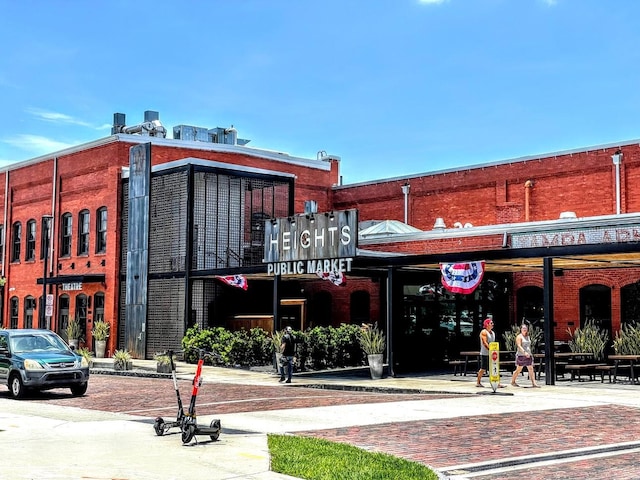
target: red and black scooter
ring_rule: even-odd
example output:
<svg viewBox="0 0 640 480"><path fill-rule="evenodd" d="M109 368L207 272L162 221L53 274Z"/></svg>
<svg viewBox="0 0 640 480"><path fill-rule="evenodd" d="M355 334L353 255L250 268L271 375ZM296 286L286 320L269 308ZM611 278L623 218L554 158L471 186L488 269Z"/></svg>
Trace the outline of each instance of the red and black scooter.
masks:
<svg viewBox="0 0 640 480"><path fill-rule="evenodd" d="M199 358L194 378L191 398L188 412L184 413L184 417L181 423L182 439L183 444L189 443L195 436L202 435L208 435L212 441L216 441L219 437L221 429L221 423L219 419L212 420L209 426L202 426L197 424L196 409L196 400L199 388L202 383L202 369L205 357L208 356L215 357L217 354L206 353L201 348L199 351Z"/></svg>

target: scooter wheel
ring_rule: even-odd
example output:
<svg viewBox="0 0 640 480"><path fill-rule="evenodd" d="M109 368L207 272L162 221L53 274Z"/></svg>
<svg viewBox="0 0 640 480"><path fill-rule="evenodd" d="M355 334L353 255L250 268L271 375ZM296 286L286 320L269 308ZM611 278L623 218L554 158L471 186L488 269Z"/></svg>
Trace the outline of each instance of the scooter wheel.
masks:
<svg viewBox="0 0 640 480"><path fill-rule="evenodd" d="M196 429L195 425L183 425L182 429L182 433L181 436L183 444L189 443L193 438L195 434Z"/></svg>
<svg viewBox="0 0 640 480"><path fill-rule="evenodd" d="M155 420L154 425L154 429L157 436L161 436L163 435L165 431L164 427L165 423L162 417L157 417Z"/></svg>
<svg viewBox="0 0 640 480"><path fill-rule="evenodd" d="M210 437L212 441L216 441L219 437L221 429L221 423L219 419L216 419L211 422L210 427L212 429L216 429L216 432L210 435Z"/></svg>

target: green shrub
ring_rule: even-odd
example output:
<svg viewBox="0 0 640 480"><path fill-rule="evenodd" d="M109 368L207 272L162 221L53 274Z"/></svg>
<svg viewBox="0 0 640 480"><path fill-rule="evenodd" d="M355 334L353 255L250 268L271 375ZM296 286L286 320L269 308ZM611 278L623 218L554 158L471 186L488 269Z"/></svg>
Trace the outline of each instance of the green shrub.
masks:
<svg viewBox="0 0 640 480"><path fill-rule="evenodd" d="M182 341L185 362L197 363L200 349L217 352L221 358L215 364L248 367L259 365L269 365L273 363L274 353L279 351L282 332L271 333L259 328L231 332L221 327L206 328L202 329L195 326L188 329ZM360 326L345 324L337 328L331 327L316 327L305 332L295 331L297 364L300 371L329 369L341 367L366 365L366 359L359 344ZM206 364L212 363L209 359L205 359Z"/></svg>
<svg viewBox="0 0 640 480"><path fill-rule="evenodd" d="M358 338L363 351L368 355L384 353L386 342L384 333L375 326L373 327L362 327L360 330L360 334Z"/></svg>
<svg viewBox="0 0 640 480"><path fill-rule="evenodd" d="M621 355L640 355L640 325L634 322L635 323L622 324L620 330L617 332L613 341L613 347L616 354Z"/></svg>
<svg viewBox="0 0 640 480"><path fill-rule="evenodd" d="M599 361L604 359L606 347L609 339L608 334L605 330L601 329L592 321L587 321L583 327L578 328L572 332L570 328L567 331L571 337L569 345L572 352L579 352L592 353L594 360Z"/></svg>

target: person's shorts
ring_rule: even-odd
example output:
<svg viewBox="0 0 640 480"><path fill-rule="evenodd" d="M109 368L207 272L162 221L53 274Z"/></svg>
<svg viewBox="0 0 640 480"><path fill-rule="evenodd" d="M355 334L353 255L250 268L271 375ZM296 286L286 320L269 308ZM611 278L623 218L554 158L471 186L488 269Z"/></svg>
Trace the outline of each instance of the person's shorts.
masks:
<svg viewBox="0 0 640 480"><path fill-rule="evenodd" d="M479 369L487 371L489 370L489 356L487 355L480 355L480 364Z"/></svg>
<svg viewBox="0 0 640 480"><path fill-rule="evenodd" d="M533 360L531 356L527 357L523 355L520 355L516 356L516 365L519 366L530 366L533 364Z"/></svg>

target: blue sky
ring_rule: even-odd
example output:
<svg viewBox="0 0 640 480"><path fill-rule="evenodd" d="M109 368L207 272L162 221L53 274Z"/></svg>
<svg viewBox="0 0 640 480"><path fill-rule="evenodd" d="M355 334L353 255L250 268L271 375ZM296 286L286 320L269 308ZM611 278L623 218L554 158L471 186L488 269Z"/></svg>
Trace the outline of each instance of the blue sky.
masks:
<svg viewBox="0 0 640 480"><path fill-rule="evenodd" d="M173 126L184 124L211 128L235 126L240 137L252 140L249 145L315 159L319 150L341 157L341 173L345 184L420 173L640 138L640 2L633 0L335 0L138 1L0 0L0 166L108 136L114 112L126 113L128 125L141 122L144 110L156 110L171 136Z"/></svg>

